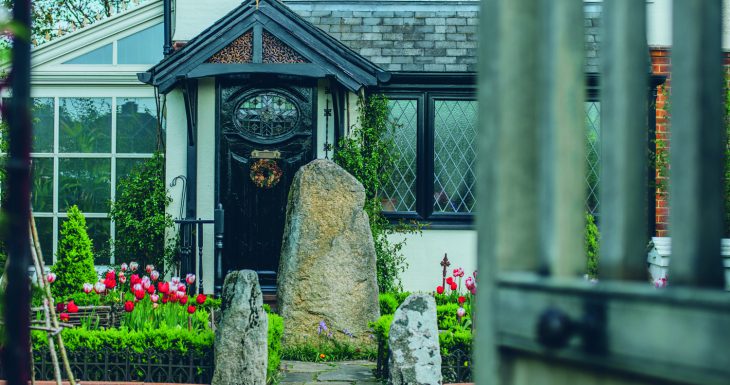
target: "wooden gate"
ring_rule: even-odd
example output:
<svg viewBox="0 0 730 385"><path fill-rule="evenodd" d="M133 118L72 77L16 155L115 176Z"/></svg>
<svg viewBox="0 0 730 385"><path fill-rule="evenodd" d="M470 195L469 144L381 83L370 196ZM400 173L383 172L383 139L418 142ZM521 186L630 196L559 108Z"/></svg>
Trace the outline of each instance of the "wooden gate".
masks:
<svg viewBox="0 0 730 385"><path fill-rule="evenodd" d="M584 68L583 0L485 0L481 11L480 60L480 101L479 252L479 286L475 362L477 384L654 384L661 383L730 384L730 294L723 291L724 282L720 246L723 215L722 174L724 143L720 0L674 0L670 204L673 251L668 289L656 289L648 283L646 260L646 91L649 66L646 38L646 1L612 0L603 1L602 67L601 254L598 285L582 279L585 270L584 233Z"/></svg>

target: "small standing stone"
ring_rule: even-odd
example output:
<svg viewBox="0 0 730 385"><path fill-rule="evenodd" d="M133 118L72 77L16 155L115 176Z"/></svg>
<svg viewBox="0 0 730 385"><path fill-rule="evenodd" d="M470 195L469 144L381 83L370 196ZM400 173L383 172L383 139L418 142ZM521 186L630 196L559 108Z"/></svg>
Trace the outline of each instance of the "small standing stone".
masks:
<svg viewBox="0 0 730 385"><path fill-rule="evenodd" d="M391 326L389 334L389 383L393 385L436 385L442 383L441 366L441 359L439 347L436 306L434 298L426 294L413 294L408 297L396 311Z"/></svg>
<svg viewBox="0 0 730 385"><path fill-rule="evenodd" d="M257 274L250 270L242 270L229 273L225 279L222 295L222 316L215 337L215 369L211 385L262 385L266 383L267 361L267 346L268 318L263 308L263 302Z"/></svg>

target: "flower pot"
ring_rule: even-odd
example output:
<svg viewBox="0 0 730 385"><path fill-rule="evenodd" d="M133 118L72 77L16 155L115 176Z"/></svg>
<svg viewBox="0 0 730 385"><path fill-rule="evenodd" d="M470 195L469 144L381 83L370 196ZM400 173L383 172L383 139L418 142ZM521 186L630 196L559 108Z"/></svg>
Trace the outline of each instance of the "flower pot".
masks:
<svg viewBox="0 0 730 385"><path fill-rule="evenodd" d="M649 251L647 258L648 268L652 281L665 277L669 275L669 266L671 250L671 237L653 237L654 248ZM730 239L726 238L721 240L721 254L723 257L725 275L726 289L730 291Z"/></svg>

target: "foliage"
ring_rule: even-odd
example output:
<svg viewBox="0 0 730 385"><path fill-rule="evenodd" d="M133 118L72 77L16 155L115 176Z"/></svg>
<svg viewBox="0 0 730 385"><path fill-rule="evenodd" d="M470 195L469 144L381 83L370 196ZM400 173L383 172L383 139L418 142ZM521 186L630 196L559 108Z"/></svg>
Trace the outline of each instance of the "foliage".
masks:
<svg viewBox="0 0 730 385"><path fill-rule="evenodd" d="M68 220L63 223L60 230L56 264L52 265L52 270L57 276L56 281L50 286L54 297L62 297L79 292L83 289L83 284L89 282L96 282L98 277L94 268L94 261L91 241L87 233L86 221L80 210L74 205L68 209Z"/></svg>
<svg viewBox="0 0 730 385"><path fill-rule="evenodd" d="M401 251L406 241L394 242L387 237L395 233L410 233L419 231L419 227L391 225L382 213L383 208L380 199L380 192L392 173L397 154L393 138L394 125L388 121L388 99L381 95L374 95L367 98L360 98L358 102L360 126L355 127L349 136L342 138L334 157L335 162L361 182L366 191L366 201L364 209L368 215L377 257L377 279L380 293L399 290L401 286L400 274L405 271L407 264L404 256Z"/></svg>
<svg viewBox="0 0 730 385"><path fill-rule="evenodd" d="M129 0L36 0L31 3L32 29L32 41L34 45L38 45L73 31L97 20L109 17L143 1ZM9 10L12 6L13 0L2 0L2 6Z"/></svg>
<svg viewBox="0 0 730 385"><path fill-rule="evenodd" d="M366 345L361 345L355 342L339 338L328 338L323 336L310 341L301 341L294 343L288 344L282 348L281 355L281 359L302 361L319 362L327 362L349 360L374 360L377 356L377 351L374 347Z"/></svg>
<svg viewBox="0 0 730 385"><path fill-rule="evenodd" d="M134 167L130 174L119 182L117 198L113 203L110 213L110 217L115 223L118 236L114 242L114 251L117 258L133 258L142 266L153 264L161 268L170 264L174 253L173 242L166 241L165 230L173 225L172 216L166 213L165 208L172 200L165 187L164 178L164 168L165 164L163 155L157 151L148 161Z"/></svg>
<svg viewBox="0 0 730 385"><path fill-rule="evenodd" d="M599 248L600 234L596 225L593 215L586 212L585 215L586 219L585 240L585 249L587 257L587 274L589 278L594 279L598 277Z"/></svg>
<svg viewBox="0 0 730 385"><path fill-rule="evenodd" d="M135 303L134 310L130 312L125 312L122 321L122 325L132 330L153 330L159 328L169 328L182 327L195 333L210 329L209 322L209 312L196 307L195 311L191 314L188 313L188 306L195 305L195 297L189 297L185 304L179 302L169 302L155 305L148 296L142 300Z"/></svg>
<svg viewBox="0 0 730 385"><path fill-rule="evenodd" d="M655 138L655 150L653 154L650 154L650 162L653 162L656 170L655 187L662 194L666 194L668 191L669 165L669 147L667 141L661 138ZM671 117L670 110L671 106L670 101L670 94L666 85L662 85L660 93L661 92L664 102L663 110L665 111L667 124L669 124Z"/></svg>
<svg viewBox="0 0 730 385"><path fill-rule="evenodd" d="M281 342L283 331L283 318L276 314L271 313L267 310L268 316L268 349L267 372L267 383L274 383L276 376L278 373L278 369L281 359Z"/></svg>

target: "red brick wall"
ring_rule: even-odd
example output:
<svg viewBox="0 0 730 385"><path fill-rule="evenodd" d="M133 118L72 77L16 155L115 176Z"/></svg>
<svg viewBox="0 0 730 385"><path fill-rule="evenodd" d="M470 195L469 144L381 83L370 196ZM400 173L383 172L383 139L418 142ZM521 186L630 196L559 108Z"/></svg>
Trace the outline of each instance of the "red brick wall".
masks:
<svg viewBox="0 0 730 385"><path fill-rule="evenodd" d="M653 74L667 76L666 82L658 91L657 95L656 110L656 136L657 140L663 140L666 146L665 149L669 150L670 146L669 133L669 118L666 106L671 110L671 106L667 106L667 97L671 88L671 58L669 48L651 48L651 52L652 70ZM660 189L657 189L656 198L656 236L669 236L669 205L668 194ZM730 75L730 52L725 52L723 63L726 75L725 87L730 88L730 81L727 75ZM663 180L657 169L657 181ZM668 181L665 180L664 186L668 187Z"/></svg>
<svg viewBox="0 0 730 385"><path fill-rule="evenodd" d="M653 48L651 51L652 71L654 75L663 75L668 77L663 86L658 89L656 107L656 136L657 140L663 140L668 150L669 146L669 118L667 114L667 98L671 85L671 62L670 51L665 48ZM656 236L668 236L668 225L669 221L668 214L668 197L665 191L657 188L656 199ZM666 186L666 182L657 170L656 178L658 185L663 181Z"/></svg>

